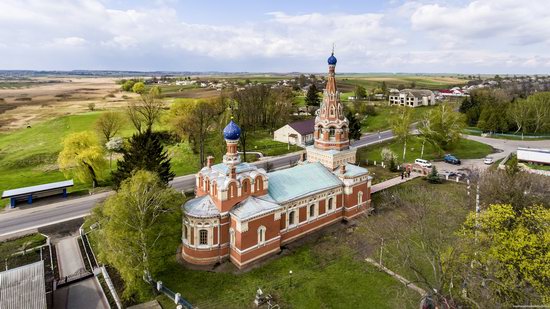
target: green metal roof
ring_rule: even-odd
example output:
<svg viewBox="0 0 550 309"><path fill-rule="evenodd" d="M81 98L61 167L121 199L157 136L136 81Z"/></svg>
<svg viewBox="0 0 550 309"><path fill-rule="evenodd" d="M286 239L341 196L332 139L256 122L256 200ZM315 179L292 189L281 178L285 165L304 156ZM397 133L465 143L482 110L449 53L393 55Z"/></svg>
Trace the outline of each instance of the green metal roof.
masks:
<svg viewBox="0 0 550 309"><path fill-rule="evenodd" d="M320 163L317 162L313 163L309 163L291 168L270 173L268 173L268 192L272 199L279 203L283 203L311 194L339 186L343 184L340 179Z"/></svg>

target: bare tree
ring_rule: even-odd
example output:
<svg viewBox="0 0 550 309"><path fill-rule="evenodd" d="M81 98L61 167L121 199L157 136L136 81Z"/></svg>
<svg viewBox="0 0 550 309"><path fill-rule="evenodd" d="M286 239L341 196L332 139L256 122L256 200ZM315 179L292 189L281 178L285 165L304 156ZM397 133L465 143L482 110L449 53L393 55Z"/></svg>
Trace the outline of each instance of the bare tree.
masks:
<svg viewBox="0 0 550 309"><path fill-rule="evenodd" d="M163 103L161 99L161 88L154 86L148 92L141 94L141 102L133 102L129 104L127 111L129 117L132 123L138 132L152 129L152 125L159 120L163 107Z"/></svg>
<svg viewBox="0 0 550 309"><path fill-rule="evenodd" d="M95 125L98 132L105 139L103 140L107 142L117 134L122 126L123 121L123 117L117 112L111 111L107 111L109 112L102 113L97 120Z"/></svg>
<svg viewBox="0 0 550 309"><path fill-rule="evenodd" d="M377 215L376 224L369 220L361 222L369 235L371 242L378 240L378 245L382 246L380 253L380 261L387 267L402 274L413 283L427 291L440 308L452 308L454 296L454 278L448 267L457 257L454 249L451 245L456 238L455 231L458 230L467 213L467 201L464 197L465 192L448 193L419 186L406 188L401 188L398 192L392 191L385 191L381 193L380 203L376 209Z"/></svg>

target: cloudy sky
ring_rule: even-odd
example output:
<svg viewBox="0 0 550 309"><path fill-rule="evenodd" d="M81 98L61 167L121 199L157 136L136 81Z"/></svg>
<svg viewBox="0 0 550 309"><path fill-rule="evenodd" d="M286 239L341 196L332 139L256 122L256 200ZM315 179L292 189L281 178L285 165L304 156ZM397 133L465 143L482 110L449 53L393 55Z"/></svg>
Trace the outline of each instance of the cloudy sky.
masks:
<svg viewBox="0 0 550 309"><path fill-rule="evenodd" d="M180 0L0 0L0 69L74 70L79 69L197 71L280 72L325 72L327 58L334 42L339 72L516 73L543 74L550 73L550 5L548 0L421 0L415 1L327 0L242 0L238 1Z"/></svg>

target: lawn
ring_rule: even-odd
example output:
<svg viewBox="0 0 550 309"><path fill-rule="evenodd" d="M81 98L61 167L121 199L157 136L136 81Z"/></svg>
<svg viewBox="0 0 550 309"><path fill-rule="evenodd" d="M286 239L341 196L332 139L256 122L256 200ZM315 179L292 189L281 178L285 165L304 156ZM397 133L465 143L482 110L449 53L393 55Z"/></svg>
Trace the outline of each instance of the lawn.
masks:
<svg viewBox="0 0 550 309"><path fill-rule="evenodd" d="M380 166L368 165L367 166L364 161L361 165L367 168L369 172L369 175L373 177L372 182L373 185L399 176L401 174L398 172L391 172L388 168L384 168Z"/></svg>
<svg viewBox="0 0 550 309"><path fill-rule="evenodd" d="M316 243L303 246L288 254L251 271L241 274L223 273L189 270L172 260L168 263L166 272L161 274L160 278L167 287L180 293L195 306L199 308L251 308L255 293L258 288L275 297L277 304L284 308L416 308L415 304L419 299L419 295L409 290L391 277L360 260L356 259L350 250L345 245L339 246L335 237L328 235ZM165 296L158 298L166 309L174 303ZM292 279L288 273L293 270Z"/></svg>
<svg viewBox="0 0 550 309"><path fill-rule="evenodd" d="M463 138L451 149L440 154L437 151L433 146L425 142L425 146L423 159L431 160L440 159L447 153L451 153L460 159L468 159L483 158L492 153L493 151L491 146L475 141ZM403 147L403 143L395 140L392 140L384 143L358 149L357 154L359 163L364 164L367 160L370 162L375 161L380 162L382 158L381 155L381 150L384 148L388 148L394 152L397 156L398 162L402 162ZM420 158L423 138L415 136L408 138L405 162L413 162L416 158Z"/></svg>
<svg viewBox="0 0 550 309"><path fill-rule="evenodd" d="M361 127L363 133L370 132L384 131L385 130L391 129L391 123L395 116L395 112L398 107L382 106L378 106L374 108L376 109L377 114L373 116L367 116L361 121L362 129ZM412 122L416 122L420 120L431 110L437 106L426 106L424 107L420 107L412 108Z"/></svg>
<svg viewBox="0 0 550 309"><path fill-rule="evenodd" d="M2 180L0 184L0 191L52 182L65 180L67 178L57 169L57 157L62 147L61 142L68 134L89 130L94 131L95 122L100 115L102 111L96 111L82 114L65 116L39 123L31 127L0 134L0 173ZM172 170L179 176L196 172L199 168L198 154L194 154L187 142L166 145L166 149L172 158ZM264 130L249 133L247 149L251 151L258 151L268 156L273 156L296 151L302 149L295 146L288 148L288 144L273 141L270 133ZM221 162L223 153L225 153L225 145L220 132L211 135L207 143L207 154L215 155L217 162ZM135 131L129 122L125 120L123 127L117 136L130 137ZM68 191L73 192L85 190L91 186L87 183L82 183L75 179L75 186ZM110 185L110 173L108 167L101 172L104 178L100 185ZM160 125L155 128L166 131L166 126ZM112 169L116 169L116 161L113 161Z"/></svg>
<svg viewBox="0 0 550 309"><path fill-rule="evenodd" d="M550 165L543 165L539 164L525 163L528 167L532 169L546 171L550 171Z"/></svg>
<svg viewBox="0 0 550 309"><path fill-rule="evenodd" d="M30 235L8 241L0 242L0 270L10 269L32 263L40 260L40 250L29 250L29 249L46 244L46 237L40 234L32 234ZM11 256L14 254L28 249L28 251L24 254L19 254L15 256Z"/></svg>

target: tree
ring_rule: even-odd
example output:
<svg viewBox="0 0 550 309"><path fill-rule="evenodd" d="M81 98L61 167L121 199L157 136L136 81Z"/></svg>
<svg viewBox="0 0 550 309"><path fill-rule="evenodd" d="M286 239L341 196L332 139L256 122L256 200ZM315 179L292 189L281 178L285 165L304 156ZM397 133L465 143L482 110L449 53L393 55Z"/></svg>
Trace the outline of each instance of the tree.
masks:
<svg viewBox="0 0 550 309"><path fill-rule="evenodd" d="M426 141L434 146L437 150L441 156L441 151L449 149L460 140L461 133L465 126L464 117L458 112L453 111L451 107L442 103L437 108L430 111L422 120L419 128L420 134L424 137Z"/></svg>
<svg viewBox="0 0 550 309"><path fill-rule="evenodd" d="M204 99L202 100L196 100L192 102L177 100L174 102L170 110L169 121L174 131L181 138L187 138L191 144L194 151L199 153L199 168L204 166L206 160L205 149L205 143L209 133L215 128L218 123L219 117L225 110L225 105L222 99Z"/></svg>
<svg viewBox="0 0 550 309"><path fill-rule="evenodd" d="M535 204L550 208L550 180L547 176L539 175L518 171L514 171L509 168L506 170L489 170L480 175L480 194L481 206L492 204L510 204L516 212L520 213L522 210Z"/></svg>
<svg viewBox="0 0 550 309"><path fill-rule="evenodd" d="M136 82L132 87L132 91L135 93L139 94L143 94L145 91L145 84L142 82Z"/></svg>
<svg viewBox="0 0 550 309"><path fill-rule="evenodd" d="M359 85L356 85L355 90L355 98L356 100L365 98L367 96L366 91L366 90L363 86Z"/></svg>
<svg viewBox="0 0 550 309"><path fill-rule="evenodd" d="M131 91L132 89L132 88L136 82L133 80L127 80L121 85L121 89L124 91Z"/></svg>
<svg viewBox="0 0 550 309"><path fill-rule="evenodd" d="M162 101L160 100L161 96L161 89L157 86L150 88L149 92L141 94L141 99L139 103L132 102L128 107L127 110L128 115L132 123L138 132L149 130L152 130L153 124L159 120L163 105Z"/></svg>
<svg viewBox="0 0 550 309"><path fill-rule="evenodd" d="M348 119L349 123L349 138L352 140L359 140L361 137L361 125L357 118L355 116L351 111L348 111L346 117Z"/></svg>
<svg viewBox="0 0 550 309"><path fill-rule="evenodd" d="M117 134L122 126L123 118L120 113L112 111L108 111L101 114L96 121L95 126L98 133L103 137L104 141L108 141Z"/></svg>
<svg viewBox="0 0 550 309"><path fill-rule="evenodd" d="M320 106L321 99L320 98L316 87L315 84L311 84L308 89L305 99L306 106L311 107L316 107Z"/></svg>
<svg viewBox="0 0 550 309"><path fill-rule="evenodd" d="M144 171L137 171L132 177L122 182L120 189L106 200L103 205L95 207L88 221L99 224L98 235L92 234L97 240L100 260L114 266L120 274L124 281L124 289L123 297L128 299L134 296L141 300L145 298L146 285L142 278L145 272L153 276L166 269L166 261L173 257L175 250L174 243L176 245L180 236L181 216L180 209L183 199L181 195L173 189L165 186L155 173Z"/></svg>
<svg viewBox="0 0 550 309"><path fill-rule="evenodd" d="M93 187L96 187L101 176L101 171L106 165L103 149L100 145L98 139L92 132L85 131L71 134L64 139L62 143L63 147L58 157L58 162L60 170L66 175L71 174L79 180L83 182L91 182Z"/></svg>
<svg viewBox="0 0 550 309"><path fill-rule="evenodd" d="M461 252L459 262L454 267L454 272L463 281L464 289L463 297L466 303L476 304L478 308L506 308L518 305L550 305L550 264L547 259L550 251L550 224L550 209L535 205L524 209L522 213L516 213L510 204L493 204L479 214L472 212L468 217L460 234L460 240L456 243Z"/></svg>
<svg viewBox="0 0 550 309"><path fill-rule="evenodd" d="M388 89L385 81L382 81L381 86L380 84L380 89L381 89L383 94L386 95L387 95L388 91Z"/></svg>
<svg viewBox="0 0 550 309"><path fill-rule="evenodd" d="M435 166L436 165L433 165L431 170L427 177L428 182L432 183L433 184L441 183L442 182L440 178L439 177L438 172Z"/></svg>
<svg viewBox="0 0 550 309"><path fill-rule="evenodd" d="M532 131L535 133L546 130L550 130L550 92L540 92L532 95L527 98L528 103L529 107L532 111L531 115L532 119Z"/></svg>
<svg viewBox="0 0 550 309"><path fill-rule="evenodd" d="M403 142L403 163L406 159L406 150L407 140L410 135L410 127L412 123L412 110L407 107L398 107L395 113L395 117L391 118L391 125L392 131L399 141Z"/></svg>
<svg viewBox="0 0 550 309"><path fill-rule="evenodd" d="M134 134L130 140L128 148L122 150L123 158L118 162L117 169L113 174L113 180L115 188L118 188L123 181L131 177L137 170L145 170L153 172L157 174L162 183L167 185L169 181L173 179L175 175L171 170L171 166L170 159L167 154L162 145L159 135L154 133L150 129L143 132Z"/></svg>
<svg viewBox="0 0 550 309"><path fill-rule="evenodd" d="M453 278L449 266L457 257L452 245L458 237L454 232L459 229L467 212L467 204L464 198L463 192L458 193L451 190L436 190L431 186L416 186L414 187L405 187L394 190L383 191L375 210L378 215L374 221L364 221L360 223L358 229L365 229L370 240L366 247L372 247L374 240L379 239L378 245L382 244L380 259L385 266L404 275L416 285L427 291L439 308L456 308L448 305L453 303L453 286L459 285ZM379 253L372 254L378 258Z"/></svg>
<svg viewBox="0 0 550 309"><path fill-rule="evenodd" d="M526 100L517 100L511 104L508 109L508 117L513 123L516 127L516 133L521 131L522 133L526 133L528 129L531 118L531 110L529 105Z"/></svg>
<svg viewBox="0 0 550 309"><path fill-rule="evenodd" d="M105 148L109 151L109 167L111 170L112 164L112 153L114 152L118 152L122 150L124 145L124 141L123 138L119 137L113 137L105 144Z"/></svg>

